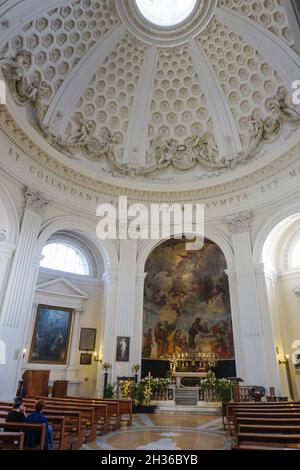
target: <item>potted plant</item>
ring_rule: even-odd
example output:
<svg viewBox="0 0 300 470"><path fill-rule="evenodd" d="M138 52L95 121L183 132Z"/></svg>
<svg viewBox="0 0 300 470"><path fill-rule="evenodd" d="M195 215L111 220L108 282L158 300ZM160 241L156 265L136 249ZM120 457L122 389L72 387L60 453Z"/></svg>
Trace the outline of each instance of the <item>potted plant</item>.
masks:
<svg viewBox="0 0 300 470"><path fill-rule="evenodd" d="M226 378L221 378L223 379L218 379L216 385L216 390L222 402L227 402L231 401L232 397L232 392L234 385L232 381Z"/></svg>
<svg viewBox="0 0 300 470"><path fill-rule="evenodd" d="M110 384L108 384L104 389L103 399L104 398L113 398L114 394L114 385Z"/></svg>
<svg viewBox="0 0 300 470"><path fill-rule="evenodd" d="M154 413L156 405L151 405L152 386L152 379L148 378L143 378L139 383L136 388L135 397L135 403L133 411L136 413Z"/></svg>

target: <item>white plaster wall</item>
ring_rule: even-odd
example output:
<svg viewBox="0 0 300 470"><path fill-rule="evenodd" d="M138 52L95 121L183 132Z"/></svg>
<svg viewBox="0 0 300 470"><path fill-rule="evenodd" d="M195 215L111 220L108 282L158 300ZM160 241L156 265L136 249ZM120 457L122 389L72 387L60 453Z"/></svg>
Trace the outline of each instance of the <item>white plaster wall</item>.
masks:
<svg viewBox="0 0 300 470"><path fill-rule="evenodd" d="M69 367L70 352L72 347L75 346L76 351L76 358L74 375L74 379L79 382L78 394L85 396L94 396L96 392L98 368L98 364L93 360L92 365L80 365L80 354L86 351L79 351L79 338L80 332L79 330L78 340L74 346L71 334L70 339L68 360L66 365L42 365L31 364L27 362L29 354L33 333L36 311L36 306L31 313L31 317L30 326L25 345L27 352L23 362L22 372L27 369L51 369L50 376L50 381L66 379ZM51 275L51 273L40 270L37 284L49 281L58 278L62 276L71 281L73 285L84 291L89 298L84 302L84 312L81 316L80 321L80 328L93 328L97 329L97 333L95 351L98 352L101 347L103 339L103 324L104 320L103 303L103 286L100 279L89 279L83 280L77 277L63 273L59 274Z"/></svg>
<svg viewBox="0 0 300 470"><path fill-rule="evenodd" d="M292 346L293 341L300 340L300 295L295 295L294 290L300 286L300 270L291 274L285 274L280 277L282 304L284 307L281 313L282 317L282 327L286 340L286 347L285 354L289 354L291 356L293 351ZM297 399L300 400L300 369L296 370L294 366L290 364L294 388L297 393Z"/></svg>

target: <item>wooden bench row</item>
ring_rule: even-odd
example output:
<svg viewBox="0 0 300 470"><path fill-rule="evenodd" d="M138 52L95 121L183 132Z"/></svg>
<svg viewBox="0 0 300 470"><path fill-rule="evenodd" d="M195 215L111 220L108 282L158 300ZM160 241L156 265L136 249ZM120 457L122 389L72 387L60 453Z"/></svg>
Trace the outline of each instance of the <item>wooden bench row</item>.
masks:
<svg viewBox="0 0 300 470"><path fill-rule="evenodd" d="M230 430L233 423L234 417L234 413L239 410L244 411L248 410L250 411L259 410L272 411L273 409L278 410L282 410L284 411L288 409L293 409L296 407L300 406L300 403L296 402L262 402L258 403L252 402L230 402L228 403L223 403L222 408L222 415L224 430L228 429Z"/></svg>
<svg viewBox="0 0 300 470"><path fill-rule="evenodd" d="M3 424L5 431L0 433L0 449L8 450L14 448L16 441L18 441L19 449L20 450L24 448L24 434L27 432L32 432L39 433L39 442L36 448L30 450L43 450L45 446L46 430L46 424L14 423L5 423ZM19 435L18 439L14 437Z"/></svg>
<svg viewBox="0 0 300 470"><path fill-rule="evenodd" d="M77 397L73 397L64 399L58 398L40 397L23 399L27 414L34 411L36 399L43 399L45 403L45 407L43 412L54 431L54 439L55 449L61 450L70 449L78 449L82 446L84 439L91 441L95 439L97 435L106 433L110 430L117 430L121 425L121 421L126 420L128 424L132 424L132 403L128 400L118 400L90 399ZM12 403L0 402L0 420L5 420L7 413L12 409Z"/></svg>
<svg viewBox="0 0 300 470"><path fill-rule="evenodd" d="M234 437L235 443L232 448L238 450L263 448L296 448L300 447L300 404L295 402L271 402L267 403L228 403L226 410L227 414L226 419L226 424L231 433Z"/></svg>
<svg viewBox="0 0 300 470"><path fill-rule="evenodd" d="M23 450L24 444L24 433L22 432L3 432L1 433L0 434L0 450Z"/></svg>

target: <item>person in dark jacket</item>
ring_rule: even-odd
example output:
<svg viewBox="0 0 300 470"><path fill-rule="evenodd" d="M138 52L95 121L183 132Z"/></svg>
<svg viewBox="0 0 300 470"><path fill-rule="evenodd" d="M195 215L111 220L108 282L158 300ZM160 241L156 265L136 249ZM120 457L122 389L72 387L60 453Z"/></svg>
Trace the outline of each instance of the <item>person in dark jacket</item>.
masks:
<svg viewBox="0 0 300 470"><path fill-rule="evenodd" d="M26 419L25 408L21 399L18 398L14 400L14 402L13 409L9 412L7 416L5 421L8 423L10 422L19 423L24 423Z"/></svg>
<svg viewBox="0 0 300 470"><path fill-rule="evenodd" d="M53 449L53 431L46 418L42 412L45 406L44 400L38 400L35 406L35 412L28 415L26 419L26 423L35 424L46 424L45 450L49 450ZM31 448L35 447L39 444L40 434L35 431L26 431L25 436L25 447L31 447Z"/></svg>

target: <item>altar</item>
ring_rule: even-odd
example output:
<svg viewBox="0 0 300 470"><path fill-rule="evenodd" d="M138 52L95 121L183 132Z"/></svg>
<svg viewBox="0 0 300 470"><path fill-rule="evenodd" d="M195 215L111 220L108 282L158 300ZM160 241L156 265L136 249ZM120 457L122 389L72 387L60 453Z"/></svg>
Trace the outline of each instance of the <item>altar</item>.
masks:
<svg viewBox="0 0 300 470"><path fill-rule="evenodd" d="M180 372L173 372L171 376L171 385L175 386L176 388L195 387L199 386L200 383L202 379L206 378L208 376L208 372L187 372L184 371Z"/></svg>

